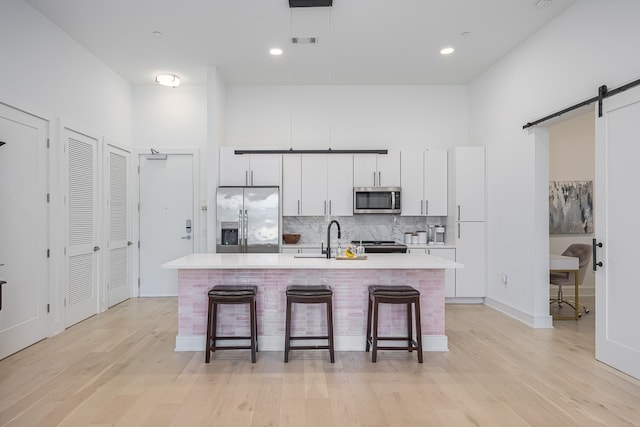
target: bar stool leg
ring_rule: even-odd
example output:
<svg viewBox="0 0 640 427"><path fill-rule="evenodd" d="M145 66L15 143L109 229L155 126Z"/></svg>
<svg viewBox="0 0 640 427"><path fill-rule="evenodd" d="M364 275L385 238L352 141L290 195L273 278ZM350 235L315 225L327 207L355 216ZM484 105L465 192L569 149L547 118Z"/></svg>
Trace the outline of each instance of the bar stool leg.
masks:
<svg viewBox="0 0 640 427"><path fill-rule="evenodd" d="M288 364L288 359L290 346L291 326L291 301L289 297L287 297L286 317L285 330L285 341L284 362Z"/></svg>
<svg viewBox="0 0 640 427"><path fill-rule="evenodd" d="M367 326L366 335L366 345L365 352L369 352L371 344L371 338L372 306L372 298L369 294L368 301Z"/></svg>
<svg viewBox="0 0 640 427"><path fill-rule="evenodd" d="M326 304L327 314L327 335L329 339L330 363L334 363L335 359L334 356L334 344L333 327L332 304L332 298L329 298Z"/></svg>
<svg viewBox="0 0 640 427"><path fill-rule="evenodd" d="M407 303L407 322L408 336L407 334L408 340L408 351L412 353L413 347L413 333L412 328L413 324L412 313L412 305L411 303Z"/></svg>
<svg viewBox="0 0 640 427"><path fill-rule="evenodd" d="M372 363L377 363L378 334L378 316L379 304L377 298L374 297L373 306L373 323L372 346Z"/></svg>
<svg viewBox="0 0 640 427"><path fill-rule="evenodd" d="M421 325L420 302L420 297L417 297L415 303L415 307L416 327L418 359L419 363L423 363L423 355L422 340Z"/></svg>
<svg viewBox="0 0 640 427"><path fill-rule="evenodd" d="M212 315L213 303L211 298L209 298L208 305L207 331L206 334L206 346L205 363L210 363L211 342L212 336Z"/></svg>
<svg viewBox="0 0 640 427"><path fill-rule="evenodd" d="M255 297L251 299L250 308L249 306L250 312L251 334L251 359L252 363L256 363L257 339L257 326L256 304Z"/></svg>

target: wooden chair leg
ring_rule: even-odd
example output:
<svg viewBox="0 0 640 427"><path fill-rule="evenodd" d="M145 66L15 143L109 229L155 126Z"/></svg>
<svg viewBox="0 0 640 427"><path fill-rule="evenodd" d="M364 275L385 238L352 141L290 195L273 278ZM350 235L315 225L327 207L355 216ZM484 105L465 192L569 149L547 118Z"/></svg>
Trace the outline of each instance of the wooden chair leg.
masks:
<svg viewBox="0 0 640 427"><path fill-rule="evenodd" d="M252 298L250 305L249 303L250 315L250 319L251 327L250 325L251 333L251 359L252 363L256 363L257 339L257 322L256 303L255 298Z"/></svg>
<svg viewBox="0 0 640 427"><path fill-rule="evenodd" d="M370 295L368 298L368 308L367 319L366 340L366 347L364 351L369 352L371 344L371 336L372 314L372 298Z"/></svg>
<svg viewBox="0 0 640 427"><path fill-rule="evenodd" d="M328 328L327 334L329 338L329 342L330 362L334 363L335 360L334 355L334 338L333 331L332 300L331 296L326 303L327 313L327 330Z"/></svg>
<svg viewBox="0 0 640 427"><path fill-rule="evenodd" d="M372 346L372 362L375 363L377 362L378 332L378 313L379 305L377 299L374 298L373 307L373 323Z"/></svg>
<svg viewBox="0 0 640 427"><path fill-rule="evenodd" d="M285 335L285 341L284 362L288 364L288 359L290 346L291 326L291 304L290 298L287 297L286 312Z"/></svg>
<svg viewBox="0 0 640 427"><path fill-rule="evenodd" d="M410 303L406 304L407 308L407 330L408 336L407 334L408 344L408 351L412 353L413 341L413 335L412 326L413 322L412 317L412 305L413 304Z"/></svg>
<svg viewBox="0 0 640 427"><path fill-rule="evenodd" d="M416 330L416 335L417 335L416 339L417 343L418 359L419 363L423 363L423 351L422 340L421 323L420 302L419 297L417 297L415 303Z"/></svg>
<svg viewBox="0 0 640 427"><path fill-rule="evenodd" d="M206 363L210 363L211 344L212 334L212 314L213 304L211 299L209 297L208 306L207 328L206 337L205 362Z"/></svg>

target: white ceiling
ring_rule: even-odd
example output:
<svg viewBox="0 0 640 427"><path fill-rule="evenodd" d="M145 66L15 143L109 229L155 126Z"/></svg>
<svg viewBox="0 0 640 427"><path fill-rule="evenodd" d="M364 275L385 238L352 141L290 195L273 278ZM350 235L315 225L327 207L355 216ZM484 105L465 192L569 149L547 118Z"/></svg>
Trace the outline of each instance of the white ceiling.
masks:
<svg viewBox="0 0 640 427"><path fill-rule="evenodd" d="M169 72L180 76L184 84L205 84L207 67L216 66L229 84L439 85L466 84L573 4L577 0L555 0L546 8L536 8L536 0L334 0L334 7L290 9L286 0L25 0L116 72L134 85L152 84L155 74ZM291 36L319 36L318 45L292 45L289 40ZM285 53L280 57L269 56L268 49L275 46L283 47ZM447 45L457 49L452 55L443 56L438 52ZM160 36L153 35L154 31L162 32Z"/></svg>

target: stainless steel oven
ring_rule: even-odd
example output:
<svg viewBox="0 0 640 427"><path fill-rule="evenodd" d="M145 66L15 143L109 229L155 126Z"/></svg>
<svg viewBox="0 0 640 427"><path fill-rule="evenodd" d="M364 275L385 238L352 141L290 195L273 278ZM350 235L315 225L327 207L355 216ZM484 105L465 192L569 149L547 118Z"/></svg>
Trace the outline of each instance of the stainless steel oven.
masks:
<svg viewBox="0 0 640 427"><path fill-rule="evenodd" d="M354 187L354 194L353 201L354 205L353 214L374 214L378 213L395 214L401 213L401 191L400 187Z"/></svg>

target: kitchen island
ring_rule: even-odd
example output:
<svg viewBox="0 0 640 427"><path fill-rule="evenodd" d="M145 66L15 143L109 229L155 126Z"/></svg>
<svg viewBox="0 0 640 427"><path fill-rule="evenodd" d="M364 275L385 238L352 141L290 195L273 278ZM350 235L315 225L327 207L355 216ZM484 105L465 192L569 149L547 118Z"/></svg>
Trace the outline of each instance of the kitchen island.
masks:
<svg viewBox="0 0 640 427"><path fill-rule="evenodd" d="M291 284L327 284L333 288L334 332L336 350L365 350L368 295L368 286L372 284L385 285L408 285L420 290L423 343L424 351L448 351L448 344L445 329L445 302L444 275L445 269L462 268L461 264L429 255L383 254L367 254L367 259L341 260L312 257L305 254L192 254L164 264L162 268L178 270L178 289L179 307L178 332L175 351L204 351L208 302L207 292L213 286L220 284L256 285L258 289L257 301L259 346L261 351L267 350L282 351L284 347L286 287ZM294 305L293 335L315 335L326 326L323 306L315 305ZM227 305L219 308L219 327L224 335L248 335L249 314L247 305ZM406 307L383 305L380 309L380 335L401 335L405 332Z"/></svg>

